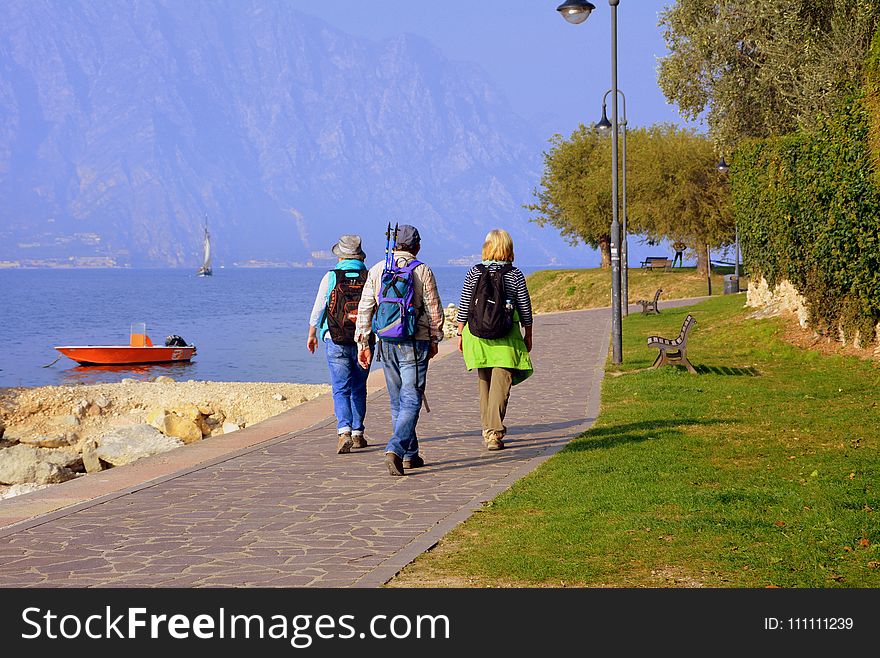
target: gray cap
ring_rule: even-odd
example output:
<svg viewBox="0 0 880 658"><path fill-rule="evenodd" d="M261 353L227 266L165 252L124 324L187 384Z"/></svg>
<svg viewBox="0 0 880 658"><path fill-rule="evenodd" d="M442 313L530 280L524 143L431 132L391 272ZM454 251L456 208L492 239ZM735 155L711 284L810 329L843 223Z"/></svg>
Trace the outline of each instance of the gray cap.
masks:
<svg viewBox="0 0 880 658"><path fill-rule="evenodd" d="M418 248L420 245L420 235L417 229L413 226L404 224L398 227L396 243L396 248L403 250L410 250L413 248Z"/></svg>
<svg viewBox="0 0 880 658"><path fill-rule="evenodd" d="M361 247L361 237L357 235L342 235L339 240L331 249L333 254L340 258L347 258L362 259L366 256Z"/></svg>

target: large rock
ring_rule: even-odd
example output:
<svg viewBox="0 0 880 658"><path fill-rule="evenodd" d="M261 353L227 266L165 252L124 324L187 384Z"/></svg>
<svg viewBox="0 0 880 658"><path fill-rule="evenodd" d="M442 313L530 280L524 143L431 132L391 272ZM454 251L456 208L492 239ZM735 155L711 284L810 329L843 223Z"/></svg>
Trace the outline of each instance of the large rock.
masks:
<svg viewBox="0 0 880 658"><path fill-rule="evenodd" d="M23 484L14 484L1 494L0 492L0 500L7 498L11 498L42 489L44 489L50 485L46 484L34 484L31 482Z"/></svg>
<svg viewBox="0 0 880 658"><path fill-rule="evenodd" d="M162 431L164 427L165 418L169 412L162 408L154 408L149 411L146 417L146 423L155 428Z"/></svg>
<svg viewBox="0 0 880 658"><path fill-rule="evenodd" d="M63 468L68 468L75 471L83 471L83 466L81 456L75 449L71 447L55 449L38 448L38 458L42 461L54 464Z"/></svg>
<svg viewBox="0 0 880 658"><path fill-rule="evenodd" d="M6 427L5 424L1 418L0 421L0 439L2 439L5 432Z"/></svg>
<svg viewBox="0 0 880 658"><path fill-rule="evenodd" d="M20 438L20 443L34 447L49 448L54 448L65 447L71 444L66 437L27 436Z"/></svg>
<svg viewBox="0 0 880 658"><path fill-rule="evenodd" d="M97 442L91 438L82 443L82 460L87 473L98 472L103 470L103 465L97 453Z"/></svg>
<svg viewBox="0 0 880 658"><path fill-rule="evenodd" d="M187 444L201 440L203 436L202 431L194 421L171 413L164 418L163 433L168 437L176 437Z"/></svg>
<svg viewBox="0 0 880 658"><path fill-rule="evenodd" d="M72 467L82 468L81 458L73 450L53 450L20 444L0 450L0 483L7 484L22 484L26 483L43 484L53 484L61 482L77 477Z"/></svg>
<svg viewBox="0 0 880 658"><path fill-rule="evenodd" d="M96 454L102 460L114 466L118 466L134 462L139 459L171 450L184 445L182 440L166 436L151 426L142 424L116 429L98 438Z"/></svg>
<svg viewBox="0 0 880 658"><path fill-rule="evenodd" d="M175 414L193 422L200 431L203 436L210 435L212 428L206 423L206 416L199 405L192 404L188 404L181 407L176 407L171 411ZM181 438L186 441L186 437L175 434Z"/></svg>
<svg viewBox="0 0 880 658"><path fill-rule="evenodd" d="M46 488L50 485L46 484L23 483L21 484L16 484L9 487L9 489L4 492L0 493L0 499L6 499Z"/></svg>

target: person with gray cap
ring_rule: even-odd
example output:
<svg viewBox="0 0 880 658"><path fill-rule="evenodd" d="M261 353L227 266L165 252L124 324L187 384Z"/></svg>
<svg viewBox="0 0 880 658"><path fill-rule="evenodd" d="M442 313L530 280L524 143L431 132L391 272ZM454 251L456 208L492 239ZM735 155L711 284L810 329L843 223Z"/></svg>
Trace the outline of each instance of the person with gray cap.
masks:
<svg viewBox="0 0 880 658"><path fill-rule="evenodd" d="M368 445L364 435L364 421L366 413L366 383L371 363L362 367L358 360L358 347L354 339L356 314L367 274L364 262L366 255L362 249L360 235L342 235L331 250L338 260L336 267L325 274L321 281L311 313L307 349L313 354L320 340L324 344L329 367L335 416L337 421L337 454L350 453L352 447L362 448Z"/></svg>
<svg viewBox="0 0 880 658"><path fill-rule="evenodd" d="M417 311L415 328L411 338L398 341L379 338L376 359L382 363L389 397L392 423L392 434L385 448L385 464L391 476L403 476L406 469L422 467L425 463L419 451L416 427L423 402L428 362L438 351L438 344L443 335L444 314L434 275L430 268L416 259L421 243L418 230L410 225L400 225L396 232L396 241L389 259L398 268L412 268L412 305ZM380 261L369 270L358 310L356 337L359 349L358 358L362 368L368 368L372 360L373 318L377 311L386 261Z"/></svg>

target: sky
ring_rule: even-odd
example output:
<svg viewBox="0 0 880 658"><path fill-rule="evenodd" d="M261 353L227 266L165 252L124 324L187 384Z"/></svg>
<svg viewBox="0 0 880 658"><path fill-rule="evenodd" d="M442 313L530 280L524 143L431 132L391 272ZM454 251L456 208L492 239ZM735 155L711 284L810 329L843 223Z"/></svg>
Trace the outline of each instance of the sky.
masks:
<svg viewBox="0 0 880 658"><path fill-rule="evenodd" d="M428 39L449 59L478 64L506 97L513 111L532 122L549 139L554 134L570 135L580 123L589 124L601 119L602 99L611 86L611 8L605 0L592 0L597 9L580 26L567 23L556 9L562 0L446 0L430 3L414 3L397 0L335 0L329 3L312 0L287 0L292 7L352 35L378 40L411 33ZM702 131L703 125L682 119L674 105L667 103L657 83L658 59L667 54L658 14L674 0L622 0L617 11L617 62L618 86L625 99L625 113L621 102L619 118L631 128L668 122ZM646 245L638 236L629 236L629 267L637 267L646 256L674 256L670 244Z"/></svg>
<svg viewBox="0 0 880 658"><path fill-rule="evenodd" d="M312 0L290 0L289 4L299 11L317 17L347 33L376 40L410 33L430 39L448 59L472 62L483 68L507 98L515 112L547 131L548 138L554 133L569 134L580 124L600 120L602 97L611 87L611 9L605 0L593 0L597 8L583 25L570 25L556 10L560 0L447 0L431 3L414 3L397 0L335 0L329 3ZM633 127L665 122L687 125L674 106L667 103L656 82L657 59L667 53L657 14L673 0L623 0L618 7L618 86L625 96L628 126Z"/></svg>

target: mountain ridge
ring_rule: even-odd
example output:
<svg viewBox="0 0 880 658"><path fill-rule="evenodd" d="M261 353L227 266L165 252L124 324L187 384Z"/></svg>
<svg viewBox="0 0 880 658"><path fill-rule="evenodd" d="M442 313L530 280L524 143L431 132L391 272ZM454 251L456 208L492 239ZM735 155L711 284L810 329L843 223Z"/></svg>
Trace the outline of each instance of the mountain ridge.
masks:
<svg viewBox="0 0 880 658"><path fill-rule="evenodd" d="M551 231L531 224L523 207L540 178L543 143L474 63L449 61L431 42L410 33L376 42L352 36L273 0L174 3L168 0L81 2L9 0L0 7L0 194L4 218L0 225L0 261L37 259L64 261L76 256L126 266L198 267L204 214L208 215L216 263L308 263L321 259L340 233L362 233L369 255L382 251L387 222L414 223L423 234L424 254L444 263L477 255L487 229L506 227L516 240L518 262L537 264L567 263L584 256Z"/></svg>

